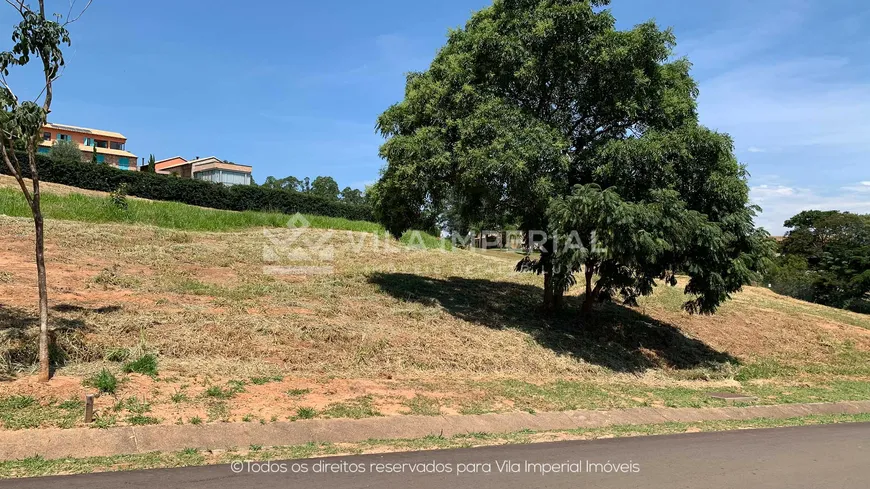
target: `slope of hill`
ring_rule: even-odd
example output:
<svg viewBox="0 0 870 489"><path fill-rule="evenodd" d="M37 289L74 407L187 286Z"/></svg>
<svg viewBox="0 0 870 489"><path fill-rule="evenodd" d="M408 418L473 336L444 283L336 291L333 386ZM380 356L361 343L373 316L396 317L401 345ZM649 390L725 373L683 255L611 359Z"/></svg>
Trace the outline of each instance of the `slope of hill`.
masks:
<svg viewBox="0 0 870 489"><path fill-rule="evenodd" d="M0 377L0 403L5 407L0 422L5 429L75 425L82 394L95 391L93 376L105 368L121 381L115 393L97 398L98 419L103 424L270 420L305 417L359 417L408 413L425 414L644 406L719 406L707 393L728 390L752 393L768 403L870 398L870 317L781 297L763 288L748 287L713 316L690 316L679 309L683 296L679 288L661 287L637 308L604 305L590 321L580 318L576 294L568 297L568 311L555 317L542 316L536 309L541 293L540 277L514 273L515 254L412 249L379 234L321 229L244 230L235 232L193 232L130 224L97 224L55 220L47 221L47 253L52 322L58 342L54 356L60 365L53 381L40 385L30 373L35 356L36 293L31 224L26 218L0 216ZM153 376L123 372L125 363L145 354L156 355L158 372Z"/></svg>

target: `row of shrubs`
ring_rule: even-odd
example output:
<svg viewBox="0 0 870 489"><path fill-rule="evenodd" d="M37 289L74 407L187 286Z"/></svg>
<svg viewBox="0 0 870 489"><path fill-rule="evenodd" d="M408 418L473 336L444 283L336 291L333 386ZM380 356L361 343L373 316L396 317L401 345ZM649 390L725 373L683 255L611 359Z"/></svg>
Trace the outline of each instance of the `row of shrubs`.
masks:
<svg viewBox="0 0 870 489"><path fill-rule="evenodd" d="M221 184L198 180L180 178L175 176L122 170L106 165L77 162L56 162L43 155L37 155L40 178L43 181L72 186L84 189L111 192L125 184L128 194L154 200L171 201L216 209L240 211L266 211L290 214L301 213L345 218L350 220L373 221L371 207L337 202L295 191L272 189L255 186L239 185L228 187ZM5 165L0 165L0 173L9 173ZM29 168L21 168L26 177L30 176ZM21 162L25 161L24 155L18 155Z"/></svg>

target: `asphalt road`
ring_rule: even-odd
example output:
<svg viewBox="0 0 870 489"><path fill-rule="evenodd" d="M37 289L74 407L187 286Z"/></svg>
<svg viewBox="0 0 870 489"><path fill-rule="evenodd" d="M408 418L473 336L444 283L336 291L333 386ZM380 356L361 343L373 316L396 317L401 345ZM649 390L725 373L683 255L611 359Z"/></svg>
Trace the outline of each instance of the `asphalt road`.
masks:
<svg viewBox="0 0 870 489"><path fill-rule="evenodd" d="M241 472L237 473L228 465L0 481L0 487L33 488L54 487L95 489L136 487L157 489L184 488L222 489L251 488L263 489L284 488L472 488L476 489L577 488L730 488L846 489L870 487L870 423L819 426L551 443L316 459L241 465ZM420 469L431 472L441 469L442 473L419 473ZM384 473L389 467L401 473Z"/></svg>

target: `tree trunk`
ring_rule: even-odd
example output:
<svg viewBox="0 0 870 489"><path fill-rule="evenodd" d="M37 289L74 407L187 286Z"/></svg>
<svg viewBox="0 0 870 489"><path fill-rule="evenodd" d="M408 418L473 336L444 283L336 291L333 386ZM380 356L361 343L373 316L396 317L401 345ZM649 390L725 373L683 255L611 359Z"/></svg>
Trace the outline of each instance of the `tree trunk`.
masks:
<svg viewBox="0 0 870 489"><path fill-rule="evenodd" d="M596 293L592 286L592 282L594 271L592 267L585 265L585 286L586 290L585 295L584 302L582 306L582 314L590 314L592 311Z"/></svg>
<svg viewBox="0 0 870 489"><path fill-rule="evenodd" d="M543 308L545 312L549 312L553 310L553 296L552 275L552 271L548 270L544 272L544 287Z"/></svg>
<svg viewBox="0 0 870 489"><path fill-rule="evenodd" d="M39 340L39 360L40 366L39 381L46 382L51 378L49 351L48 306L47 284L44 251L44 224L37 196L34 200L33 218L34 216L36 243L36 260L38 280L40 329Z"/></svg>

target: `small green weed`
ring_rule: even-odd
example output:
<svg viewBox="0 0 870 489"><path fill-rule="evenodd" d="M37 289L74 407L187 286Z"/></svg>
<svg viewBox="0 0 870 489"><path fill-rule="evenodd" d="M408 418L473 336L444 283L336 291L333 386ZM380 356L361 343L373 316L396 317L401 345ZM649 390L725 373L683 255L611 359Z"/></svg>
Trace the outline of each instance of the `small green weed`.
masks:
<svg viewBox="0 0 870 489"><path fill-rule="evenodd" d="M244 383L241 381L229 381L226 388L219 386L212 386L206 389L204 396L219 399L230 399L240 392L244 392Z"/></svg>
<svg viewBox="0 0 870 489"><path fill-rule="evenodd" d="M250 380L251 383L255 385L264 385L273 382L279 382L283 380L283 376L265 376L261 377L252 377Z"/></svg>
<svg viewBox="0 0 870 489"><path fill-rule="evenodd" d="M317 412L314 408L308 407L299 407L294 418L295 419L312 419L317 416Z"/></svg>
<svg viewBox="0 0 870 489"><path fill-rule="evenodd" d="M324 417L331 418L350 418L357 419L376 416L382 416L382 414L375 409L373 405L373 400L371 396L362 396L343 402L339 402L331 404L321 413Z"/></svg>
<svg viewBox="0 0 870 489"><path fill-rule="evenodd" d="M85 380L85 385L96 388L102 393L113 394L116 392L119 382L116 376L104 367L100 372Z"/></svg>
<svg viewBox="0 0 870 489"><path fill-rule="evenodd" d="M155 377L158 375L158 364L156 355L152 354L144 354L135 360L125 363L122 370L126 373L138 373Z"/></svg>

